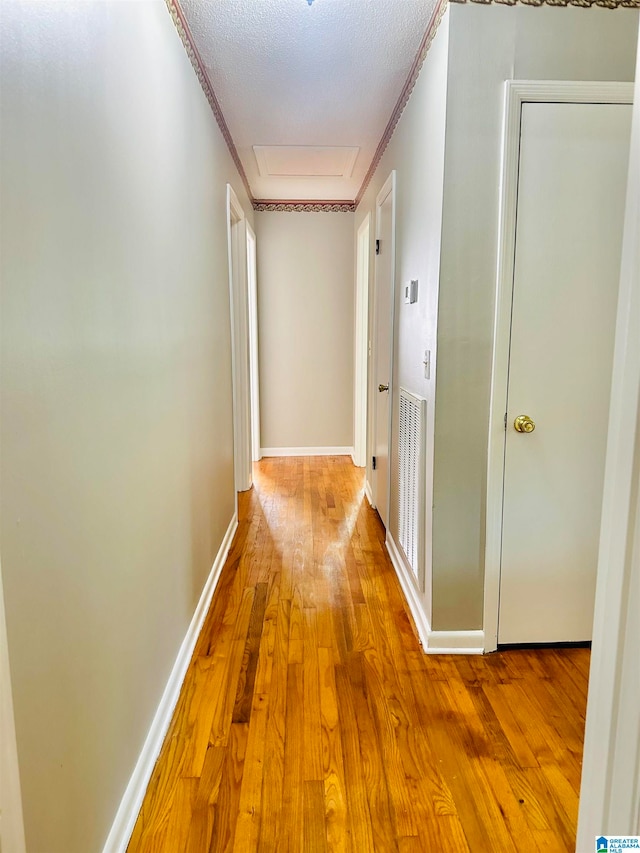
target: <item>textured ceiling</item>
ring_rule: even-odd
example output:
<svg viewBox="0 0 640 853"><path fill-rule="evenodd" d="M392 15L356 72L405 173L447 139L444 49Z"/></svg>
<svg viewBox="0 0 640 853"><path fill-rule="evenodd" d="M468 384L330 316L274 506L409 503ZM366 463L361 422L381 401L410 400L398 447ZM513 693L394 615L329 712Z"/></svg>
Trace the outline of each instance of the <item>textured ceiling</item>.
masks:
<svg viewBox="0 0 640 853"><path fill-rule="evenodd" d="M315 0L310 7L306 0L180 0L180 5L231 134L255 198L280 199L355 199L413 64L436 5L436 0ZM330 176L299 177L261 175L252 146L352 146L360 149L350 177Z"/></svg>

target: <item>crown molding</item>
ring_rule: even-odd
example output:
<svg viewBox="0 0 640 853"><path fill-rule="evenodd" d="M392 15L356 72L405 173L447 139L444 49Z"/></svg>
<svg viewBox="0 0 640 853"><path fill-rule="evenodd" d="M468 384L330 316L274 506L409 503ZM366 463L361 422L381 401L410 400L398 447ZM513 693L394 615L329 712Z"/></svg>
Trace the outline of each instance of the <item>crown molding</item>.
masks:
<svg viewBox="0 0 640 853"><path fill-rule="evenodd" d="M312 200L314 199L298 200L253 199L253 210L259 212L354 212L356 208L356 202L347 200Z"/></svg>
<svg viewBox="0 0 640 853"><path fill-rule="evenodd" d="M589 8L593 6L610 9L625 8L640 9L640 0L450 0L450 2L461 4L465 4L469 2L480 5L490 5L494 4L510 6L521 5L540 7L546 5L556 7L565 7L570 6L584 8Z"/></svg>
<svg viewBox="0 0 640 853"><path fill-rule="evenodd" d="M207 73L206 68L197 48L191 32L178 0L165 0L169 12L204 93L214 114L217 123L249 197L253 202L253 195L243 166L237 151L236 147Z"/></svg>

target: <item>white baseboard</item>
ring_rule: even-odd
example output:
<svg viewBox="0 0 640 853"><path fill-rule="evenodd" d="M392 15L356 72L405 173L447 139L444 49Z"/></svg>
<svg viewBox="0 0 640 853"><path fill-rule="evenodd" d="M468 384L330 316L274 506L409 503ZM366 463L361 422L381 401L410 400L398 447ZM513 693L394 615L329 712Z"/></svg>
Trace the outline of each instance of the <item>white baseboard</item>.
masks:
<svg viewBox="0 0 640 853"><path fill-rule="evenodd" d="M286 457L321 456L345 455L349 456L353 456L353 447L266 447L261 449L261 453L263 457Z"/></svg>
<svg viewBox="0 0 640 853"><path fill-rule="evenodd" d="M211 603L212 597L238 526L237 515L234 514L225 535L181 646L142 749L122 799L102 853L125 853L155 765L164 741L196 643Z"/></svg>
<svg viewBox="0 0 640 853"><path fill-rule="evenodd" d="M430 631L429 642L429 647L425 650L429 653L446 654L484 654L484 630L456 631Z"/></svg>
<svg viewBox="0 0 640 853"><path fill-rule="evenodd" d="M371 507L374 507L373 496L371 486L368 480L365 479L365 488L364 486L365 495Z"/></svg>
<svg viewBox="0 0 640 853"><path fill-rule="evenodd" d="M418 591L413 580L410 576L393 538L389 531L387 531L385 544L411 612L418 632L419 638L424 650L428 649L430 630L429 623L421 602Z"/></svg>
<svg viewBox="0 0 640 853"><path fill-rule="evenodd" d="M351 450L351 455L352 461L355 467L364 468L366 468L366 462L359 464L357 460L356 459L355 449L353 447Z"/></svg>
<svg viewBox="0 0 640 853"><path fill-rule="evenodd" d="M414 620L424 652L428 654L484 654L484 632L480 630L458 631L435 631L431 629L414 581L402 558L397 546L391 534L387 530L386 541L386 546Z"/></svg>

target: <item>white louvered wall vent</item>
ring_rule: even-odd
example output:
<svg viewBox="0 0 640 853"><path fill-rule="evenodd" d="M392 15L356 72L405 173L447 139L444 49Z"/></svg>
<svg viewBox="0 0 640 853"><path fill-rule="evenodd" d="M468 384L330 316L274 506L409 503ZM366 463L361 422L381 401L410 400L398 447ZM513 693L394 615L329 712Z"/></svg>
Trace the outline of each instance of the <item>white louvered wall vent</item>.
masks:
<svg viewBox="0 0 640 853"><path fill-rule="evenodd" d="M401 388L400 393L399 437L399 542L409 567L419 581L423 563L424 545L423 539L424 523L426 420L426 400L418 397Z"/></svg>

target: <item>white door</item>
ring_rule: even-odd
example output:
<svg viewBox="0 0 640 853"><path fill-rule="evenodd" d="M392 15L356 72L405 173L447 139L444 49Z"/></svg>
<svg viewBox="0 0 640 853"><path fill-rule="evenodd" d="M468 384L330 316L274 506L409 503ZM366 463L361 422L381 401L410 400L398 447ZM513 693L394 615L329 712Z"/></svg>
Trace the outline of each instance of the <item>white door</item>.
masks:
<svg viewBox="0 0 640 853"><path fill-rule="evenodd" d="M367 436L367 377L369 314L369 266L370 244L370 214L368 214L357 231L356 252L356 286L354 364L354 465L365 468L367 452L366 446Z"/></svg>
<svg viewBox="0 0 640 853"><path fill-rule="evenodd" d="M394 176L393 172L378 196L376 207L375 320L374 354L375 358L373 398L374 402L374 446L375 468L373 475L373 492L374 502L384 526L388 526L389 476L389 445L393 311L394 241Z"/></svg>
<svg viewBox="0 0 640 853"><path fill-rule="evenodd" d="M501 571L498 640L504 643L574 642L591 639L611 374L632 107L624 104L524 103L522 109L516 238L506 432ZM528 416L536 426L532 432L517 432L513 422L519 416Z"/></svg>

